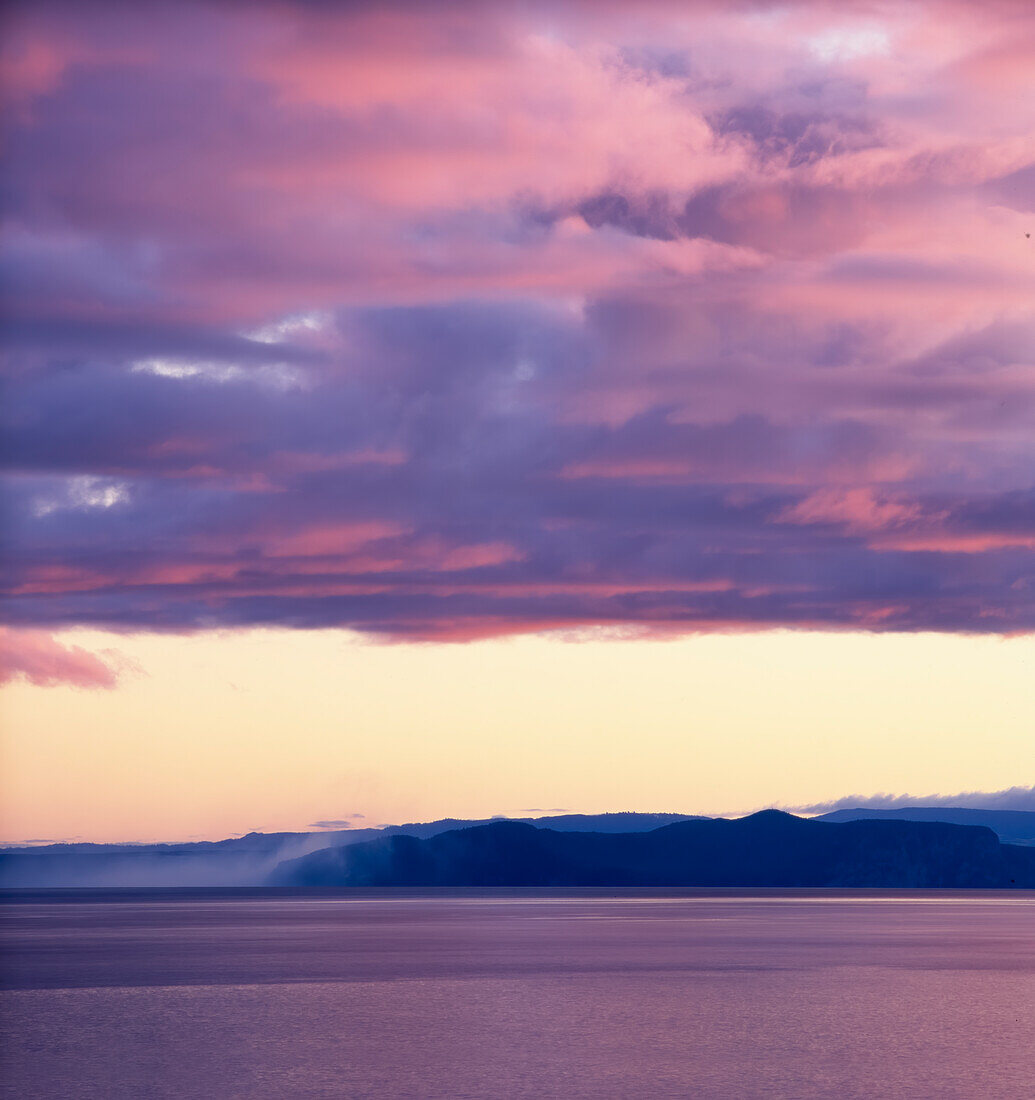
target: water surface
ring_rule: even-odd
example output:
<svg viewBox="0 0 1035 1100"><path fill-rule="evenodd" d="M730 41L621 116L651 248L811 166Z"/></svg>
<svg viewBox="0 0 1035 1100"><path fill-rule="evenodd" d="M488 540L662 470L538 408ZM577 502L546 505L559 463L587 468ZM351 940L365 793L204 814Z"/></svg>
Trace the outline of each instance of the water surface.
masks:
<svg viewBox="0 0 1035 1100"><path fill-rule="evenodd" d="M235 1097L449 1097L914 1097L1019 1100L1035 1095L1035 893L708 891L563 892L495 891L287 894L280 892L102 891L7 895L0 907L2 958L0 1095L7 1097Z"/></svg>

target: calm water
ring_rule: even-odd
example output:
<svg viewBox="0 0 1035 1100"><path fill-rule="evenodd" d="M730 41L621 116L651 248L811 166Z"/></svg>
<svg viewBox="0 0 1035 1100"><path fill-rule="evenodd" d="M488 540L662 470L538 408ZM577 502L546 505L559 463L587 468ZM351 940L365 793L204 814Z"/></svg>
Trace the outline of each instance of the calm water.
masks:
<svg viewBox="0 0 1035 1100"><path fill-rule="evenodd" d="M1032 1098L1035 1089L1035 894L886 893L688 892L614 895L465 892L431 898L417 894L312 896L158 893L6 898L0 909L3 940L1 1093L5 1097L231 1097L654 1098L829 1097Z"/></svg>

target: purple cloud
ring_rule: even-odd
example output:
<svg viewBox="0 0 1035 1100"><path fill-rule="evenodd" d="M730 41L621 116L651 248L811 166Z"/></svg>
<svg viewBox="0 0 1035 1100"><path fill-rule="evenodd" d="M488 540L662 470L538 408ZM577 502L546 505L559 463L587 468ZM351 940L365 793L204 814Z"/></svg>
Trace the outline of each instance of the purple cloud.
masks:
<svg viewBox="0 0 1035 1100"><path fill-rule="evenodd" d="M383 637L459 640L518 632L618 627L626 634L788 627L1017 633L1035 630L1035 549L1031 265L1023 191L1032 163L1030 113L1015 88L1018 30L949 0L925 0L908 20L892 5L852 32L860 12L804 0L787 6L691 4L675 22L671 5L562 5L552 38L537 33L535 10L392 6L142 4L126 19L119 5L14 5L3 82L12 104L0 249L6 306L2 446L6 618L23 629L87 624L177 631L265 624L349 627ZM902 97L888 58L909 58L912 96Z"/></svg>

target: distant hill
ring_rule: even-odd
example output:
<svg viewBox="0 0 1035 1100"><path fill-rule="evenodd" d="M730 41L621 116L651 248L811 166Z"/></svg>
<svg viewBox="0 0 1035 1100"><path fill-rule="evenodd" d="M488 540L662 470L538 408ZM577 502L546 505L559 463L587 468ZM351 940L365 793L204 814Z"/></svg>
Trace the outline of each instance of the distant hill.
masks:
<svg viewBox="0 0 1035 1100"><path fill-rule="evenodd" d="M697 815L665 813L613 812L593 815L568 814L535 818L495 818L475 820L453 819L441 819L430 823L387 826L381 831L390 834L402 833L422 838L430 837L446 831L490 824L501 821L514 821L563 832L578 831L604 832L608 833L649 831L678 821L706 819Z"/></svg>
<svg viewBox="0 0 1035 1100"><path fill-rule="evenodd" d="M861 820L841 824L804 819L771 809L738 820L706 819L682 821L643 833L561 832L506 820L442 833L426 839L394 834L362 844L326 849L280 864L266 881L271 885L293 886L428 887L750 886L761 887L984 888L1035 887L1035 850L1002 844L989 828L933 822Z"/></svg>
<svg viewBox="0 0 1035 1100"><path fill-rule="evenodd" d="M0 888L216 886L259 886L279 863L320 849L367 842L387 835L405 834L423 839L468 826L489 824L499 819L479 820L443 819L433 822L360 829L306 833L252 833L219 841L163 844L57 844L0 849ZM667 813L608 813L597 815L572 814L521 820L532 825L562 831L636 832L691 818L686 815Z"/></svg>
<svg viewBox="0 0 1035 1100"><path fill-rule="evenodd" d="M0 850L0 888L88 887L253 886L275 881L304 885L357 884L419 884L451 884L618 885L922 885L1012 885L1027 881L1024 858L997 841L1034 844L1033 812L917 808L891 811L842 810L811 821L772 811L733 821L667 813L564 814L535 819L466 821L451 819L367 829L308 833L254 833L224 841L147 845L67 844ZM947 833L937 831L936 822L946 822Z"/></svg>
<svg viewBox="0 0 1035 1100"><path fill-rule="evenodd" d="M833 822L843 822L857 820L887 820L936 821L964 825L981 825L992 829L1003 843L1035 845L1035 811L1001 810L969 808L935 807L906 807L893 809L874 809L862 808L837 810L820 816L814 820Z"/></svg>

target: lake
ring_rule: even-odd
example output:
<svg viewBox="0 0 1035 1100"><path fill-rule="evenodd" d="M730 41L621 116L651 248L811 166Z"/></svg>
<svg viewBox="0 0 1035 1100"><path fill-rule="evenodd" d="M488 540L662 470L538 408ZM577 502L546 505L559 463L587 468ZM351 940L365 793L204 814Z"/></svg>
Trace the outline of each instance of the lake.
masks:
<svg viewBox="0 0 1035 1100"><path fill-rule="evenodd" d="M9 893L0 899L2 957L0 1096L21 1098L360 1098L889 1097L1023 1100L1035 1094L1035 893L907 891L499 891L424 892L128 891Z"/></svg>

